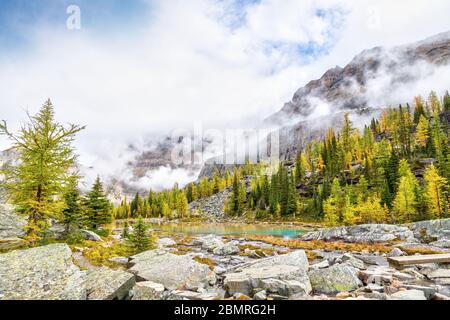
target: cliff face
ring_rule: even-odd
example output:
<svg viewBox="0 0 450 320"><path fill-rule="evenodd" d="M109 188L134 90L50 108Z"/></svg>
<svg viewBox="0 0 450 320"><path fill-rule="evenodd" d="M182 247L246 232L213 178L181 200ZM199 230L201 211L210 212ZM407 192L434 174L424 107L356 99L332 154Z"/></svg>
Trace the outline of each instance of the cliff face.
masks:
<svg viewBox="0 0 450 320"><path fill-rule="evenodd" d="M286 103L282 109L267 119L265 122L282 126L291 119L306 117L314 111L314 101L319 100L330 104L335 112L346 109L361 109L367 106L366 92L369 82L380 76L391 75L390 81L393 87L417 80L418 75L413 67L418 63L426 63L436 66L447 64L450 60L450 31L413 44L389 48L378 47L364 51L358 55L344 68L338 66L327 71L320 79L309 82L306 86L299 89L290 102Z"/></svg>

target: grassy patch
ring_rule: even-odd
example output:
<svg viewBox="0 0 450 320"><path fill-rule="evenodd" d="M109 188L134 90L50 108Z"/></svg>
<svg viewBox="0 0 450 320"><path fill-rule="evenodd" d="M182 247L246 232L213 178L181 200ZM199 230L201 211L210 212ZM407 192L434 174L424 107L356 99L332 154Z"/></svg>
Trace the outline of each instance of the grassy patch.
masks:
<svg viewBox="0 0 450 320"><path fill-rule="evenodd" d="M130 249L126 244L118 242L107 244L101 242L85 241L84 245L86 248L84 249L83 254L89 261L92 265L97 266L105 266L113 268L118 267L118 264L109 261L109 259L116 257L127 257L132 253Z"/></svg>
<svg viewBox="0 0 450 320"><path fill-rule="evenodd" d="M314 241L288 240L272 236L251 235L245 238L252 241L259 241L267 243L274 245L281 246L293 249L314 250L336 251L355 252L360 252L365 251L372 252L387 253L391 251L393 247L382 244L372 244L352 243L336 242Z"/></svg>
<svg viewBox="0 0 450 320"><path fill-rule="evenodd" d="M207 265L212 271L217 265L217 263L213 260L209 258L205 257L197 257L199 256L195 257L194 256L193 260L199 263Z"/></svg>

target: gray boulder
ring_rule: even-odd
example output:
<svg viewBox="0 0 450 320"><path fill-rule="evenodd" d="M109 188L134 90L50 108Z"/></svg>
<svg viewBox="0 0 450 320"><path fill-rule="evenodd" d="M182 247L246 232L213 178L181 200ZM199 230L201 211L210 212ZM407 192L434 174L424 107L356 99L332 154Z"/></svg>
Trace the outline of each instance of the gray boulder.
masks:
<svg viewBox="0 0 450 320"><path fill-rule="evenodd" d="M83 284L85 273L73 264L72 259L72 253L69 247L65 244L53 244L47 246L39 247L26 250L19 250L0 255L0 290L1 294L0 299L11 300L81 300L86 299L86 290Z"/></svg>
<svg viewBox="0 0 450 320"><path fill-rule="evenodd" d="M176 245L176 243L173 239L169 238L161 238L157 240L157 246L160 248L168 247Z"/></svg>
<svg viewBox="0 0 450 320"><path fill-rule="evenodd" d="M439 241L440 239L443 243L447 243L441 240L450 240L450 219L440 219L442 220L437 220L423 221L415 223L409 224L408 226L413 232L416 239L427 242L431 240Z"/></svg>
<svg viewBox="0 0 450 320"><path fill-rule="evenodd" d="M225 288L230 296L239 293L251 296L254 290L258 288L266 289L266 288L279 293L280 291L289 295L298 293L309 294L311 290L311 285L307 273L309 266L305 252L301 250L287 254L263 259L253 262L243 264L234 269L232 273L226 273L224 282Z"/></svg>
<svg viewBox="0 0 450 320"><path fill-rule="evenodd" d="M17 214L13 206L6 204L0 204L0 240L15 239L25 236L25 232L24 229L27 224L27 219L24 217Z"/></svg>
<svg viewBox="0 0 450 320"><path fill-rule="evenodd" d="M94 232L89 230L82 230L82 233L85 239L87 240L94 241L98 242L103 241L101 237Z"/></svg>
<svg viewBox="0 0 450 320"><path fill-rule="evenodd" d="M164 286L161 284L150 281L146 281L144 282L140 282L136 283L132 290L132 300L163 300L163 294L165 290Z"/></svg>
<svg viewBox="0 0 450 320"><path fill-rule="evenodd" d="M130 265L133 266L128 270L136 275L138 280L151 281L162 284L166 289L174 290L187 287L192 288L206 286L210 281L215 280L215 275L208 266L194 261L190 255L181 256L172 254L162 250L150 250L131 257Z"/></svg>
<svg viewBox="0 0 450 320"><path fill-rule="evenodd" d="M387 297L387 300L427 300L425 295L423 291L419 290L408 290L404 291L399 291Z"/></svg>
<svg viewBox="0 0 450 320"><path fill-rule="evenodd" d="M227 243L217 247L213 249L213 254L218 255L234 255L238 253L240 251L237 245L240 242L235 241L231 241Z"/></svg>
<svg viewBox="0 0 450 320"><path fill-rule="evenodd" d="M324 269L312 270L309 272L309 276L314 293L319 293L330 294L342 292L350 292L355 290L362 286L362 283L358 277L358 270L352 267L344 265L335 265L331 267Z"/></svg>
<svg viewBox="0 0 450 320"><path fill-rule="evenodd" d="M90 300L122 300L126 298L129 292L133 287L135 283L135 278L133 274L120 270L116 271L108 268L100 268L87 273L85 283L87 294L87 298Z"/></svg>
<svg viewBox="0 0 450 320"><path fill-rule="evenodd" d="M380 243L398 240L410 241L414 240L414 234L408 227L404 226L381 224L367 224L369 225L364 225L345 227L328 228L313 232L310 232L300 237L305 241L318 240L331 241L340 240L352 243Z"/></svg>

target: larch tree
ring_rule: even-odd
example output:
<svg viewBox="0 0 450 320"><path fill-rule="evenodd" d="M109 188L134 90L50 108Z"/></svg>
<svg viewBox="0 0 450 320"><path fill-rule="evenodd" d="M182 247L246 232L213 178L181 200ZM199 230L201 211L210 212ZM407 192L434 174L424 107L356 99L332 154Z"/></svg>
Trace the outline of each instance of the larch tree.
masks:
<svg viewBox="0 0 450 320"><path fill-rule="evenodd" d="M72 145L76 134L85 128L74 124L62 125L55 120L54 108L50 100L47 100L38 113L33 116L28 116L29 122L21 127L17 134L10 132L5 121L0 124L0 134L6 135L13 143L12 148L18 152L19 161L15 164L7 166L2 172L5 177L4 185L12 202L16 206L19 213L28 216L27 239L32 242L39 240L48 226L48 217L60 218L64 207L62 196L64 189L71 175L71 169L75 166L77 158Z"/></svg>
<svg viewBox="0 0 450 320"><path fill-rule="evenodd" d="M430 218L438 218L442 217L445 211L445 207L448 199L445 198L444 188L448 187L448 180L440 176L438 170L434 165L430 165L426 170L424 175L425 183L425 197L426 197L428 213Z"/></svg>
<svg viewBox="0 0 450 320"><path fill-rule="evenodd" d="M430 137L429 132L429 124L427 119L422 115L421 115L416 129L415 140L416 144L420 146L422 149L426 147L427 146L429 137Z"/></svg>

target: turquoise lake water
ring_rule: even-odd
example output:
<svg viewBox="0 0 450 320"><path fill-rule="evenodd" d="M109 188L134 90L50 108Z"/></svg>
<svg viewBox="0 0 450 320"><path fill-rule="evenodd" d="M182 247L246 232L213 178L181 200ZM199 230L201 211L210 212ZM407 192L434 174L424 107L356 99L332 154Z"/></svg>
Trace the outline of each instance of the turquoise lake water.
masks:
<svg viewBox="0 0 450 320"><path fill-rule="evenodd" d="M153 224L149 226L155 230L195 235L205 235L209 234L222 235L261 235L276 236L286 238L294 238L301 234L306 233L305 229L281 226L259 225L235 224L186 224L181 223L177 224L159 224L161 225Z"/></svg>

